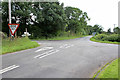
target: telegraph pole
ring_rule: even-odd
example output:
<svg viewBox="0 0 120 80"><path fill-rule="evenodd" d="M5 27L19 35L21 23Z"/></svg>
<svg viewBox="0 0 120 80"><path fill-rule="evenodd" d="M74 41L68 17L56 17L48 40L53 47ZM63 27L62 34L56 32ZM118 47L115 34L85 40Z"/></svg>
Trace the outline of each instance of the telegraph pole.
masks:
<svg viewBox="0 0 120 80"><path fill-rule="evenodd" d="M11 0L9 0L9 7L8 5L9 13L9 24L11 24ZM9 29L9 37L11 37L11 33Z"/></svg>
<svg viewBox="0 0 120 80"><path fill-rule="evenodd" d="M117 24L114 24L114 29L116 25Z"/></svg>

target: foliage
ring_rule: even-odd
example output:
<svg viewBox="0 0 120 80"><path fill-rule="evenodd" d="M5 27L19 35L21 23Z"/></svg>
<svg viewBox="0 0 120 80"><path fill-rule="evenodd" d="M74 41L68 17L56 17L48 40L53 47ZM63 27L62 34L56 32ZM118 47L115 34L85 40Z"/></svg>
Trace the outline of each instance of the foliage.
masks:
<svg viewBox="0 0 120 80"><path fill-rule="evenodd" d="M84 12L81 10L77 8L73 7L65 7L65 12L67 16L68 23L68 27L67 25L66 31L70 31L71 34L78 34L79 33L85 35L91 34L90 30L89 32L88 29L89 31L92 27L93 26L89 26L87 25L87 21L91 20L90 19L87 14L88 13Z"/></svg>
<svg viewBox="0 0 120 80"><path fill-rule="evenodd" d="M114 33L119 34L120 34L120 28L118 27L116 27L113 29Z"/></svg>
<svg viewBox="0 0 120 80"><path fill-rule="evenodd" d="M103 31L103 29L100 25L96 24L93 26L93 32L96 32L101 34Z"/></svg>
<svg viewBox="0 0 120 80"><path fill-rule="evenodd" d="M83 35L85 36L81 35L77 35L71 36L73 35L69 36L60 36L52 38L46 38L48 39L44 38L37 38L33 40L66 40L78 38L83 37L88 35Z"/></svg>
<svg viewBox="0 0 120 80"><path fill-rule="evenodd" d="M2 42L2 54L14 52L22 50L32 48L34 48L40 45L36 42L34 42L30 40L26 37L24 38L18 38L12 41L8 38L9 39L3 39Z"/></svg>
<svg viewBox="0 0 120 80"><path fill-rule="evenodd" d="M107 33L111 34L112 32L111 33L111 28L109 28L107 32Z"/></svg>
<svg viewBox="0 0 120 80"><path fill-rule="evenodd" d="M78 8L72 7L64 7L64 5L63 3L55 2L12 2L11 9L12 7L12 15L11 13L12 19L12 23L19 23L20 25L17 31L17 35L20 36L24 33L26 27L28 31L31 35L32 33L31 38L41 38L43 37L47 39L48 38L52 38L54 37L66 35L66 33L73 36L77 34L82 35L90 35L94 32L100 33L102 32L102 28L98 25L96 25L92 27L91 25L87 25L87 23L90 19L87 14L88 13L84 12ZM3 2L2 5L2 26L4 26L1 30L9 35L8 20L8 4L7 2Z"/></svg>
<svg viewBox="0 0 120 80"><path fill-rule="evenodd" d="M115 42L107 41L97 40L93 37L89 39L91 40L91 41L103 43L113 44L117 44L120 45L120 42Z"/></svg>
<svg viewBox="0 0 120 80"><path fill-rule="evenodd" d="M100 34L93 37L93 38L97 40L106 41L116 42L120 42L120 35L116 34L106 35L108 34Z"/></svg>

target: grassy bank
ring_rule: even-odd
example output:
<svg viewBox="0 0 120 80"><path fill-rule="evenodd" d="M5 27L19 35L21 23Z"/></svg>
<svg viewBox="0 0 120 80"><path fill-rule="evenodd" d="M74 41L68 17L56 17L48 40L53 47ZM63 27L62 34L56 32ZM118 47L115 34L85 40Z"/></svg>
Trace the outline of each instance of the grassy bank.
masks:
<svg viewBox="0 0 120 80"><path fill-rule="evenodd" d="M118 64L120 64L120 59L117 59L109 64L106 64L103 69L103 68L97 72L97 74L100 73L97 77L97 78L119 78L120 79L120 75L118 76ZM93 76L96 77L96 74ZM119 62L119 63L118 62Z"/></svg>
<svg viewBox="0 0 120 80"><path fill-rule="evenodd" d="M31 41L29 38L25 37L26 38L18 38L12 41L11 41L8 39L3 39L2 42L2 53L1 54L9 53L18 51L27 49L34 48L39 46L40 45L36 42Z"/></svg>
<svg viewBox="0 0 120 80"><path fill-rule="evenodd" d="M120 42L116 42L106 41L97 40L93 37L89 39L91 40L91 41L103 43L115 44L119 44L120 46Z"/></svg>
<svg viewBox="0 0 120 80"><path fill-rule="evenodd" d="M68 36L70 37L66 36L56 37L50 38L44 39L46 38L42 38L32 39L35 40L66 40L78 38L87 36L89 35L80 35L78 36Z"/></svg>

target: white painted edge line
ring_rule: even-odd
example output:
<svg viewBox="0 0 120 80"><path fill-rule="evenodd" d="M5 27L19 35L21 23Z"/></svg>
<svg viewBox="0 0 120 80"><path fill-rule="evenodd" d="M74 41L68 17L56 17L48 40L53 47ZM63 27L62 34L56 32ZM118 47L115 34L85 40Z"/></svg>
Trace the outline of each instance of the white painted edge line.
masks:
<svg viewBox="0 0 120 80"><path fill-rule="evenodd" d="M8 71L10 71L14 69L20 67L17 65L13 65L11 66L10 66L4 69L0 70L0 74L2 74Z"/></svg>
<svg viewBox="0 0 120 80"><path fill-rule="evenodd" d="M36 51L34 52L38 52L50 49L53 49L53 47L46 47L39 49Z"/></svg>
<svg viewBox="0 0 120 80"><path fill-rule="evenodd" d="M58 52L60 50L51 50L49 51L44 53L36 56L33 58L42 58L52 54Z"/></svg>

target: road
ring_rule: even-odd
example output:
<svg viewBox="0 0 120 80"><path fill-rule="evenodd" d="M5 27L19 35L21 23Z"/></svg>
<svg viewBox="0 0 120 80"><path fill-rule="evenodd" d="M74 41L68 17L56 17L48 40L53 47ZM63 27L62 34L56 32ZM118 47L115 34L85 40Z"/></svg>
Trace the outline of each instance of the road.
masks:
<svg viewBox="0 0 120 80"><path fill-rule="evenodd" d="M101 67L105 64L118 57L118 45L112 44L101 43L93 42L89 40L92 36L88 36L86 37L69 40L57 41L37 41L41 46L36 48L12 53L3 55L2 58L2 70L0 70L0 76L1 74L3 78L91 78L94 73L95 72Z"/></svg>

